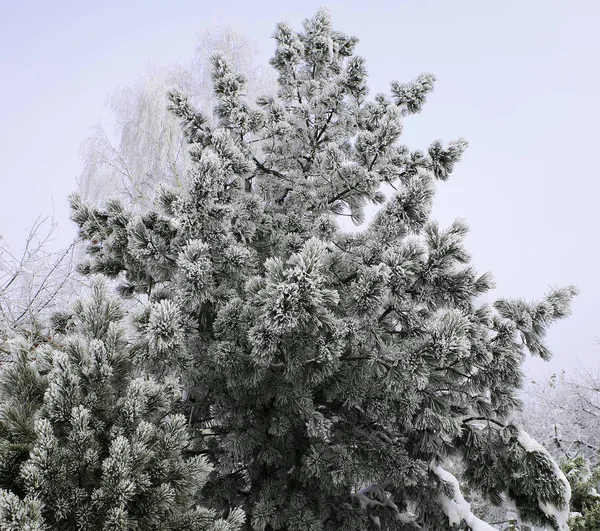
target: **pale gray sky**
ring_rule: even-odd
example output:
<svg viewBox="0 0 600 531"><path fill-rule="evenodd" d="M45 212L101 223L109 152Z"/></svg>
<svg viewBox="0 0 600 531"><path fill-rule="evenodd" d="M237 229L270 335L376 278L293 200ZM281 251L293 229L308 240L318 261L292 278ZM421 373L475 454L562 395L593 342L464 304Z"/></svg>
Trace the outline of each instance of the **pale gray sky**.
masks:
<svg viewBox="0 0 600 531"><path fill-rule="evenodd" d="M426 147L431 140L465 137L471 146L450 181L439 185L434 214L445 225L456 217L466 218L472 229L467 242L479 271L492 270L498 286L492 296L539 297L552 285L576 284L581 290L570 318L553 327L548 340L556 355L552 363L528 362L530 373L536 376L578 363L595 367L599 355L600 280L598 276L600 212L599 170L593 160L600 143L599 58L600 38L597 34L600 5L596 0L506 0L502 1L456 0L335 1L331 2L143 0L130 1L0 0L0 100L4 104L0 121L0 233L18 250L36 216L53 213L63 229L56 245L67 244L74 235L66 204L66 195L75 189L80 167L79 146L103 114L106 95L144 73L147 63L163 66L192 59L198 33L220 21L241 27L260 48L262 62L266 62L275 46L270 36L277 21L285 20L297 27L323 3L330 11L336 28L360 37L358 52L367 58L372 94L388 90L390 80L408 81L423 71L435 72L439 81L422 114L405 120L405 141L412 147Z"/></svg>

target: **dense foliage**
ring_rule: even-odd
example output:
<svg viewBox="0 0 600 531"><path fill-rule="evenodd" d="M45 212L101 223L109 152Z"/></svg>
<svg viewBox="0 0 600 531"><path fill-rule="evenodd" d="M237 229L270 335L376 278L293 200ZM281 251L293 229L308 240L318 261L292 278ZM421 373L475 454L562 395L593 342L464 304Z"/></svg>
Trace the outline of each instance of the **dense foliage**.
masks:
<svg viewBox="0 0 600 531"><path fill-rule="evenodd" d="M571 508L573 513L569 521L571 531L586 531L600 528L600 495L597 490L600 486L600 469L596 467L595 469L591 470L588 462L584 457L580 456L564 462L562 467L572 487L572 491Z"/></svg>
<svg viewBox="0 0 600 531"><path fill-rule="evenodd" d="M243 518L239 512L232 513L230 521L215 527L215 515L209 510L194 507L195 495L207 478L212 466L201 456L183 459L188 440L186 419L180 414L173 414L173 405L181 393L178 382L172 379L155 380L138 369L139 362L128 346L121 323L122 316L118 303L107 296L101 281L95 279L90 300L76 304L68 332L59 345L54 342L31 348L26 342L14 345L14 358L4 371L1 384L2 400L0 431L0 486L7 490L0 490L0 529L108 530L153 529L234 531Z"/></svg>
<svg viewBox="0 0 600 531"><path fill-rule="evenodd" d="M527 352L547 358L550 354L543 342L548 324L567 315L574 288L555 289L537 303L500 299L491 307L476 301L493 286L489 275L475 273L463 243L467 228L461 220L444 229L429 219L435 180L446 181L467 145L464 141L435 142L425 151L412 151L399 143L404 116L420 112L435 79L425 73L409 84L392 83L391 94L367 98L365 61L353 52L358 40L333 30L326 12L320 11L299 34L283 23L275 29L276 51L271 63L278 75L279 94L249 102L244 95L244 79L218 54L213 60L213 80L217 106L213 118L198 113L181 92L169 93L172 111L182 120L191 162L185 185L160 190L155 208L138 214L114 199L99 208L72 197L73 218L89 245L89 258L80 271L114 279L119 294L140 302L125 346L107 314L92 316L85 308L107 303L100 291L75 309L76 327L55 347L44 347L41 366L23 348L6 380L0 449L12 456L0 479L6 490L0 515L22 513L36 517L42 510L52 525L78 521L88 495L91 518L114 513L123 529L151 529L162 517L187 518L191 498L207 473L206 456L215 467L196 502L225 516L233 506L243 508L248 530L450 529L463 524L476 531L493 528L473 515L448 464L461 462L462 480L495 504L512 497L523 519L565 530L571 490L563 474L545 450L511 421L522 382L521 364ZM159 455L116 471L117 456L143 450L146 440L162 441L169 434L168 466L156 465ZM368 204L382 205L373 219L356 233L339 229L337 216L348 216L360 226ZM8 415L23 402L23 441L12 447L15 428ZM31 374L32 385L21 391L23 400L11 388L10 374ZM161 398L177 383L184 387L182 397ZM135 422L121 418L128 407L142 412ZM38 464L49 448L61 448L46 465ZM49 490L49 477L60 477L65 489ZM82 487L77 476L80 467L93 469ZM381 190L385 183L396 191L389 199ZM116 368L100 370L102 355ZM120 361L129 368L125 376L119 376Z"/></svg>

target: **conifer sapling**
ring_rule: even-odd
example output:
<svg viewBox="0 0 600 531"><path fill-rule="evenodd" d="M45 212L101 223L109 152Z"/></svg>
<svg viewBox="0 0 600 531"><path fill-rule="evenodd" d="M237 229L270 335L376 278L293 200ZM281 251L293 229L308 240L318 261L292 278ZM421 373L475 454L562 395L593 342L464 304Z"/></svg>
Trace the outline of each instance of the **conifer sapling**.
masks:
<svg viewBox="0 0 600 531"><path fill-rule="evenodd" d="M174 378L155 379L145 371L128 345L118 302L107 295L103 282L97 278L92 281L91 298L75 303L71 328L63 339L33 349L24 341L13 345L14 360L3 371L0 389L2 400L0 411L0 488L0 528L4 530L155 530L236 531L244 517L239 511L233 511L227 521L217 519L213 511L196 506L196 494L206 481L212 468L204 456L185 456L189 441L186 418L174 411L182 390Z"/></svg>

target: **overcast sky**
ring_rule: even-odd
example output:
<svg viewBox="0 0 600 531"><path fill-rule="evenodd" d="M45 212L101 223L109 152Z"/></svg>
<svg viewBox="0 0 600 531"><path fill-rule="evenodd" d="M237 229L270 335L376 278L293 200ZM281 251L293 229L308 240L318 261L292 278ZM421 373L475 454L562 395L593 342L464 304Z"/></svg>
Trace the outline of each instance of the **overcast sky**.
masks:
<svg viewBox="0 0 600 531"><path fill-rule="evenodd" d="M408 81L425 71L435 73L439 81L422 114L405 120L405 142L414 148L425 148L432 140L465 137L471 146L449 182L439 184L433 216L446 226L457 216L466 219L472 228L467 243L479 271L491 270L498 285L489 300L502 295L535 299L555 285L575 284L582 290L574 305L572 317L555 325L547 336L556 358L549 364L528 361L528 371L535 379L551 371L583 365L595 368L600 354L600 292L599 267L600 189L597 157L600 143L599 44L600 1L592 0L528 0L498 1L398 0L387 2L346 0L326 3L336 28L361 38L357 51L367 59L372 94L388 90L391 80ZM270 37L276 23L285 19L299 29L302 19L312 15L323 2L162 0L46 1L0 0L0 100L3 104L0 121L0 234L18 251L36 217L53 213L61 228L55 246L66 245L74 236L65 196L74 189L81 166L80 144L105 112L106 95L143 75L148 64L162 67L192 59L199 32L218 23L235 24L259 45L261 62L267 62L275 45Z"/></svg>

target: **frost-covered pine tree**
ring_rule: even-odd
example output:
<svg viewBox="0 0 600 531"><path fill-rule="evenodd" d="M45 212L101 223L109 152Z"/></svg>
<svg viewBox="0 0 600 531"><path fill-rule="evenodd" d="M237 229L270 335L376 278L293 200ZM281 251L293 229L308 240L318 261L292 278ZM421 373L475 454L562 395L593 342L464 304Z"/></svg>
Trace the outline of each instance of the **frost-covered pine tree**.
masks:
<svg viewBox="0 0 600 531"><path fill-rule="evenodd" d="M102 281L94 279L90 299L76 303L66 336L37 347L23 341L13 344L13 359L4 369L0 384L0 530L104 530L108 531L155 530L235 531L243 521L243 513L234 510L227 521L217 519L213 510L196 507L196 493L205 482L212 468L204 456L186 456L189 440L186 418L174 412L181 390L178 382L172 378L155 379L148 375L128 344L121 321L122 317L118 302L107 296Z"/></svg>
<svg viewBox="0 0 600 531"><path fill-rule="evenodd" d="M169 94L172 110L182 120L192 164L185 186L160 191L156 208L142 214L130 212L115 199L98 209L72 198L73 218L90 244L85 273L100 273L118 281L121 295L137 297L145 307L137 322L136 352L156 372L181 379L186 390L184 409L194 443L188 451L207 455L215 465L200 502L219 510L233 505L245 508L247 529L270 531L454 529L459 525L477 531L493 529L472 513L453 471L462 470L460 480L496 504L512 497L524 520L566 530L570 494L567 480L545 450L510 421L522 382L521 365L527 352L547 359L550 354L543 341L547 326L568 314L574 288L555 289L537 303L499 299L492 308L476 302L492 285L491 276L474 272L463 244L467 224L458 220L445 229L429 219L435 180L446 181L467 145L464 141L434 142L427 151L412 151L399 143L404 116L420 112L435 78L425 73L409 84L391 84L391 94L367 98L365 61L353 52L358 39L333 30L327 12L319 11L298 34L284 23L275 29L276 51L271 63L278 73L279 94L249 102L244 96L244 81L220 55L212 59L217 125L192 108L184 94ZM338 225L339 216L348 216L360 226L367 204L381 205L375 217L358 232L343 232ZM385 183L397 190L389 199L380 189Z"/></svg>

